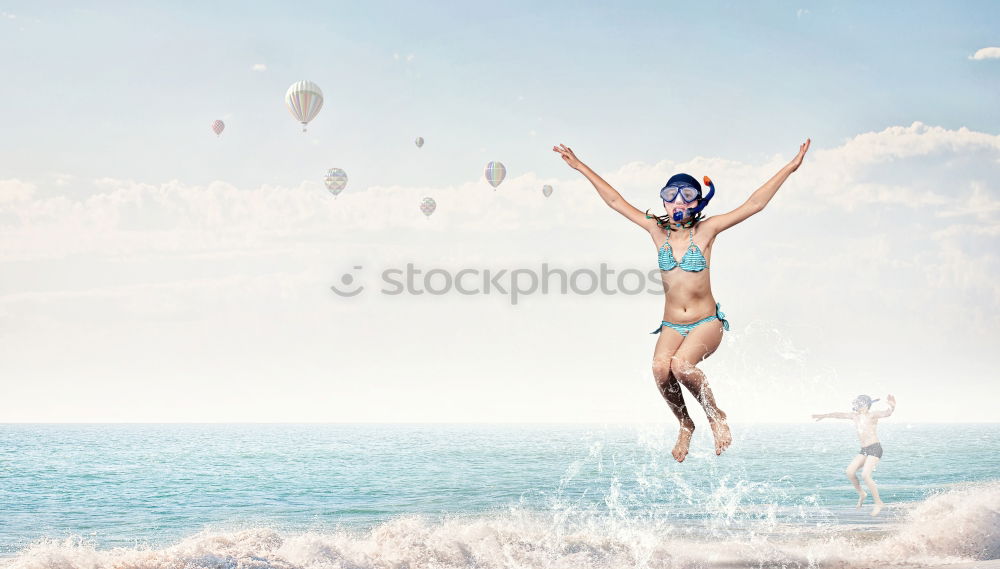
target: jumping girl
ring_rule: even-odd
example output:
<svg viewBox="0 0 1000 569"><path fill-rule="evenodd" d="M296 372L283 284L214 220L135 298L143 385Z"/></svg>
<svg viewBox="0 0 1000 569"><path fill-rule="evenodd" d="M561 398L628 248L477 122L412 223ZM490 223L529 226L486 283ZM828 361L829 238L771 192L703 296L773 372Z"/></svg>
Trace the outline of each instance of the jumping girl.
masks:
<svg viewBox="0 0 1000 569"><path fill-rule="evenodd" d="M808 138L794 159L757 190L739 207L727 213L706 218L701 213L715 194L715 186L708 177L703 178L710 191L703 197L701 184L689 174L675 174L659 192L667 215L652 216L633 207L610 185L576 157L572 149L562 144L552 147L570 167L584 174L607 205L648 232L657 248L665 299L662 322L652 334L660 334L654 350L652 370L659 391L680 423L678 439L671 455L680 463L686 457L695 425L688 412L680 386L684 385L703 407L714 436L716 454L720 455L732 442L726 414L718 407L704 374L696 365L716 351L721 342L722 331L730 328L711 291L709 265L713 244L718 234L762 210L789 176L799 168L810 145ZM675 250L684 251L679 260L674 254Z"/></svg>

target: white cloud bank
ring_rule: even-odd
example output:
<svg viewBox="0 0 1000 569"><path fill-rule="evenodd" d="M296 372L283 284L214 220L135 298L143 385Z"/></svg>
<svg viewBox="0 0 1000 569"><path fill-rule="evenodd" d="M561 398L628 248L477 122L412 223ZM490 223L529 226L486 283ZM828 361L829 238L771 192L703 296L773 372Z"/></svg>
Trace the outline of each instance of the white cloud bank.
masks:
<svg viewBox="0 0 1000 569"><path fill-rule="evenodd" d="M588 263L601 256L642 263L635 247L635 235L629 224L608 209L583 177L569 170L565 179L540 178L531 172L506 180L495 192L483 179L447 187L350 186L335 200L319 182L304 181L296 187L267 186L245 189L220 181L197 187L176 180L157 184L103 178L84 185L35 184L20 180L0 180L0 262L64 261L84 257L107 259L151 257L249 259L336 247L335 256L345 260L363 254L385 260L416 254L415 243L453 263L525 263L566 241L559 258L566 263ZM1000 302L1000 136L964 129L951 130L917 123L859 135L834 148L815 145L799 172L792 176L761 218L732 230L734 234L781 219L786 231L804 233L790 242L792 263L817 265L814 270L853 270L863 262L879 268L887 263L910 270L927 286L974 290L991 306ZM789 156L776 156L761 164L747 164L719 158L697 157L684 162L630 163L602 175L639 209L658 209L656 191L672 173L710 174L719 189L709 211L715 213L735 208L786 162ZM428 220L418 209L424 195L436 198L437 211ZM556 190L550 198L542 197L541 186L550 183ZM11 279L7 289L30 293Z"/></svg>
<svg viewBox="0 0 1000 569"><path fill-rule="evenodd" d="M351 264L394 266L401 259L432 266L506 267L551 261L564 267L607 260L622 266L656 267L653 244L603 204L585 178L567 169L563 178L542 178L530 173L508 179L495 191L482 179L447 187L352 187L333 199L318 180L296 186L240 188L220 180L203 186L104 179L83 183L61 175L40 180L0 180L0 362L0 375L23 378L17 419L142 420L150 411L120 386L141 374L150 386L186 381L192 390L205 386L229 397L225 416L188 412L181 394L164 420L591 420L662 420L665 410L649 383L649 329L657 321L660 298L532 297L514 309L502 298L359 297L348 303L327 290ZM765 212L720 237L711 256L715 292L734 325L723 349L704 364L732 414L743 420L799 420L827 400L860 390L894 391L914 418L942 417L937 403L942 368L947 369L949 388L978 394L963 417L983 421L999 391L980 378L1000 363L992 350L1000 323L1000 135L916 123L858 135L834 147L815 140L812 151ZM601 174L639 209L655 206L662 182L677 170L714 178L719 192L710 213L735 207L792 157L788 154L753 164L700 156L683 162L631 163ZM304 413L303 392L340 406ZM50 413L45 393L66 390L66 406ZM423 196L435 196L439 210L427 220L418 209ZM400 396L357 392L357 384L371 381ZM775 389L789 395L779 406L772 401ZM541 185L554 185L552 197L542 197Z"/></svg>
<svg viewBox="0 0 1000 569"><path fill-rule="evenodd" d="M364 188L350 186L335 200L319 182L305 181L294 187L264 185L244 189L220 180L201 187L177 181L150 183L105 178L86 183L37 185L23 180L0 180L0 260L26 260L88 253L102 255L158 251L199 253L219 249L254 249L262 239L303 240L392 230L442 233L461 232L477 233L607 227L609 212L583 177L568 169L564 179L542 178L530 172L508 179L495 191L482 180L441 187L375 186ZM898 206L906 210L926 209L939 226L949 220L991 228L999 222L1000 136L968 130L933 127L918 123L858 135L837 147L825 148L815 143L801 170L792 177L771 206L804 212L834 209L850 212L862 207ZM711 175L720 190L709 211L718 212L736 207L757 187L788 161L791 156L776 156L761 164L747 164L719 158L696 157L683 162L631 163L601 174L640 210L660 208L655 192L672 173L683 170L696 176ZM425 195L434 197L439 207L429 220L422 215L418 206ZM540 191L543 184L551 184L556 192L546 200Z"/></svg>
<svg viewBox="0 0 1000 569"><path fill-rule="evenodd" d="M10 179L8 180L0 180L0 204L12 202L21 202L29 200L35 192L36 186L16 179Z"/></svg>

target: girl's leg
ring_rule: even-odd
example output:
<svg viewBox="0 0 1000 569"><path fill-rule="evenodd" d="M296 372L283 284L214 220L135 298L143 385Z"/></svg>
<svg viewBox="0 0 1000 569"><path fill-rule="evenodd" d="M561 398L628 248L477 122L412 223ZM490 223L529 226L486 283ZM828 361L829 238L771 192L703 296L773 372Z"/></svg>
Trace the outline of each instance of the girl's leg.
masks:
<svg viewBox="0 0 1000 569"><path fill-rule="evenodd" d="M663 327L659 335L654 352L652 366L654 378L659 391L678 420L680 425L678 439L671 453L679 463L684 460L688 451L690 441L694 428L694 424L687 410L679 384L670 369L671 358L684 338L679 333L667 327Z"/></svg>
<svg viewBox="0 0 1000 569"><path fill-rule="evenodd" d="M856 475L857 470L865 464L866 455L858 454L855 457L847 468L845 472L858 494L859 498L856 508L861 508L864 502L867 497L867 493L864 492Z"/></svg>
<svg viewBox="0 0 1000 569"><path fill-rule="evenodd" d="M878 515L884 505L880 497L875 483L871 476L871 474L877 465L880 459L874 456L868 456L864 464L863 475L866 485L873 495L874 507L871 513L872 516Z"/></svg>
<svg viewBox="0 0 1000 569"><path fill-rule="evenodd" d="M716 454L720 455L732 442L730 430L726 421L726 415L717 405L704 373L695 365L711 355L721 343L723 326L719 320L713 320L699 325L691 331L681 344L671 360L671 370L678 381L692 393L703 407L713 432Z"/></svg>

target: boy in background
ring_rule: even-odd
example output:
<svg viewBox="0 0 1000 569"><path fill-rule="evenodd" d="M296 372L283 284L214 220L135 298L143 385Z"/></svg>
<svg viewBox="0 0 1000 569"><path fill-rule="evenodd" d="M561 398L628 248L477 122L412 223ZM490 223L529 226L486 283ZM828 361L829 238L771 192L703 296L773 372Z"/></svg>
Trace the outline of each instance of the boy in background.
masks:
<svg viewBox="0 0 1000 569"><path fill-rule="evenodd" d="M839 413L815 414L811 416L817 421L826 418L849 419L854 422L862 448L846 469L846 474L858 493L859 497L856 508L861 508L868 495L862 488L856 474L857 470L863 467L862 476L873 497L874 505L871 515L876 517L885 505L880 498L876 485L870 474L876 467L883 453L882 448L876 433L878 419L890 416L893 412L895 407L895 398L890 393L887 397L888 409L880 411L871 411L871 405L879 399L872 400L868 395L860 395L853 400L851 413Z"/></svg>

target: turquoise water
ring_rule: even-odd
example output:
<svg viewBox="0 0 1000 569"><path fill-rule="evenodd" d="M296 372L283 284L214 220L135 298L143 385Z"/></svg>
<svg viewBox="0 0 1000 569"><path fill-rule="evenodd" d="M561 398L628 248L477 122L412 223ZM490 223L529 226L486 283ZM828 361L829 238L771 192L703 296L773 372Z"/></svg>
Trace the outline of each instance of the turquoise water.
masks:
<svg viewBox="0 0 1000 569"><path fill-rule="evenodd" d="M110 556L153 555L161 563L191 563L191 550L209 567L264 559L259 566L539 566L708 566L746 557L747 548L763 562L802 566L852 562L850 555L882 555L887 563L1000 558L1000 540L991 534L1000 524L1000 424L902 424L886 421L878 428L885 454L874 477L888 506L877 519L854 508L856 495L842 472L860 447L848 422L778 425L734 425L734 446L716 458L707 427L697 431L688 460L678 465L669 454L677 432L673 425L414 425L162 424L0 425L0 555L10 567L46 567ZM907 537L935 523L941 543ZM948 536L948 527L964 526L961 535Z"/></svg>

